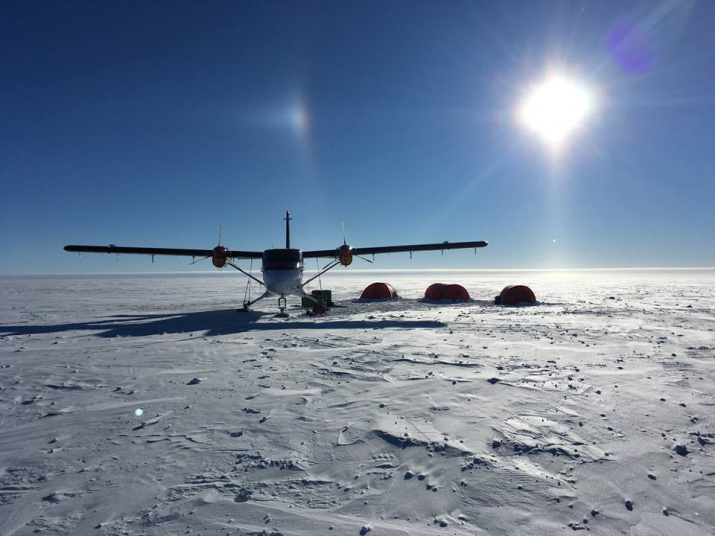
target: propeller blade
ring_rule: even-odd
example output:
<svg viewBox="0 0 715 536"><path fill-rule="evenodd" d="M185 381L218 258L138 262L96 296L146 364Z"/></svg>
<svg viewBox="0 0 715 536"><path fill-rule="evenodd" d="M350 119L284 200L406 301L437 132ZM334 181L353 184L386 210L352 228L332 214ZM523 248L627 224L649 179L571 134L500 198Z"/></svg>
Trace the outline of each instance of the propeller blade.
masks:
<svg viewBox="0 0 715 536"><path fill-rule="evenodd" d="M211 258L211 256L207 256L197 260L196 260L190 263L190 265L197 264L195 263L201 262L210 258Z"/></svg>
<svg viewBox="0 0 715 536"><path fill-rule="evenodd" d="M353 255L356 257L360 259L369 263L373 263L373 260L368 259L364 257L357 255Z"/></svg>

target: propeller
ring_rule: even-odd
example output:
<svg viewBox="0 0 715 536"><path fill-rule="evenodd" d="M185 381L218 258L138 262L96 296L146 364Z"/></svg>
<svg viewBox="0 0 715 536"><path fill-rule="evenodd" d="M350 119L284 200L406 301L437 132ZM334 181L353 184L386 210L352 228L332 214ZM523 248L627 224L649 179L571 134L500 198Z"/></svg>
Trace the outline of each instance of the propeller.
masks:
<svg viewBox="0 0 715 536"><path fill-rule="evenodd" d="M373 261L357 254L353 253L353 248L347 244L346 239L345 227L344 222L342 222L343 236L343 245L338 248L338 260L340 264L347 267L352 263L352 258L356 257L360 259L369 263L373 263Z"/></svg>
<svg viewBox="0 0 715 536"><path fill-rule="evenodd" d="M227 249L221 245L222 236L223 228L223 223L220 223L219 228L218 244L212 251L212 255L193 261L191 265L198 263L211 258L214 266L218 268L223 268L226 264L228 260Z"/></svg>

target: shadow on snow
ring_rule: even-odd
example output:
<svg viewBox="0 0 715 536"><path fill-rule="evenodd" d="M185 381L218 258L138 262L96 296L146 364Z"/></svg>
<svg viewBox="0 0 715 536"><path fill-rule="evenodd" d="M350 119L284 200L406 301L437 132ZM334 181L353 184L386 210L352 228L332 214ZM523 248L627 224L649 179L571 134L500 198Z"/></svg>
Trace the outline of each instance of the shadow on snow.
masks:
<svg viewBox="0 0 715 536"><path fill-rule="evenodd" d="M338 329L380 329L389 328L404 329L427 328L441 328L447 325L439 321L391 320L332 320L328 317L317 319L276 318L273 314L252 311L247 313L237 313L236 309L170 314L137 314L117 315L93 321L61 324L35 325L0 325L0 335L13 336L58 333L78 331L97 331L96 335L102 337L137 337L167 334L202 332L202 336L227 335L257 330L317 329L321 330Z"/></svg>

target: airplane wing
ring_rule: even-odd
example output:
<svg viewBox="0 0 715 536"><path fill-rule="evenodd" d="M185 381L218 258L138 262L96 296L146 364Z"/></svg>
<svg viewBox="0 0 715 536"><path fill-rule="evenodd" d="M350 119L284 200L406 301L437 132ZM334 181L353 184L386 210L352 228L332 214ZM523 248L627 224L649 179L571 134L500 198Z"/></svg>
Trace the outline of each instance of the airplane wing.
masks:
<svg viewBox="0 0 715 536"><path fill-rule="evenodd" d="M63 250L70 252L91 253L126 254L153 255L181 256L194 257L211 257L214 251L210 249L159 248L143 247L122 247L111 244L107 246L77 245L66 245ZM263 257L263 252L236 251L226 249L226 254L227 258L242 259L259 259Z"/></svg>
<svg viewBox="0 0 715 536"><path fill-rule="evenodd" d="M472 241L468 242L446 242L431 244L423 244L392 246L376 247L356 247L350 248L350 253L354 255L368 255L403 252L432 251L459 249L466 249L486 247L489 243L485 241ZM341 248L327 250L303 251L303 258L338 257Z"/></svg>

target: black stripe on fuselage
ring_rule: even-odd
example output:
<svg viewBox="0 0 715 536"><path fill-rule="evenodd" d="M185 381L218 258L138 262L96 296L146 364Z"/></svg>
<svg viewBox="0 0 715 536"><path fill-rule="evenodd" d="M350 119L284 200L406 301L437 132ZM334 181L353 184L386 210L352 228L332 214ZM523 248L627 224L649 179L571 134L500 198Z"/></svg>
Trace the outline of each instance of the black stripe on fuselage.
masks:
<svg viewBox="0 0 715 536"><path fill-rule="evenodd" d="M263 271L280 270L301 270L303 266L303 259L301 250L297 249L271 249L263 251L262 267Z"/></svg>

